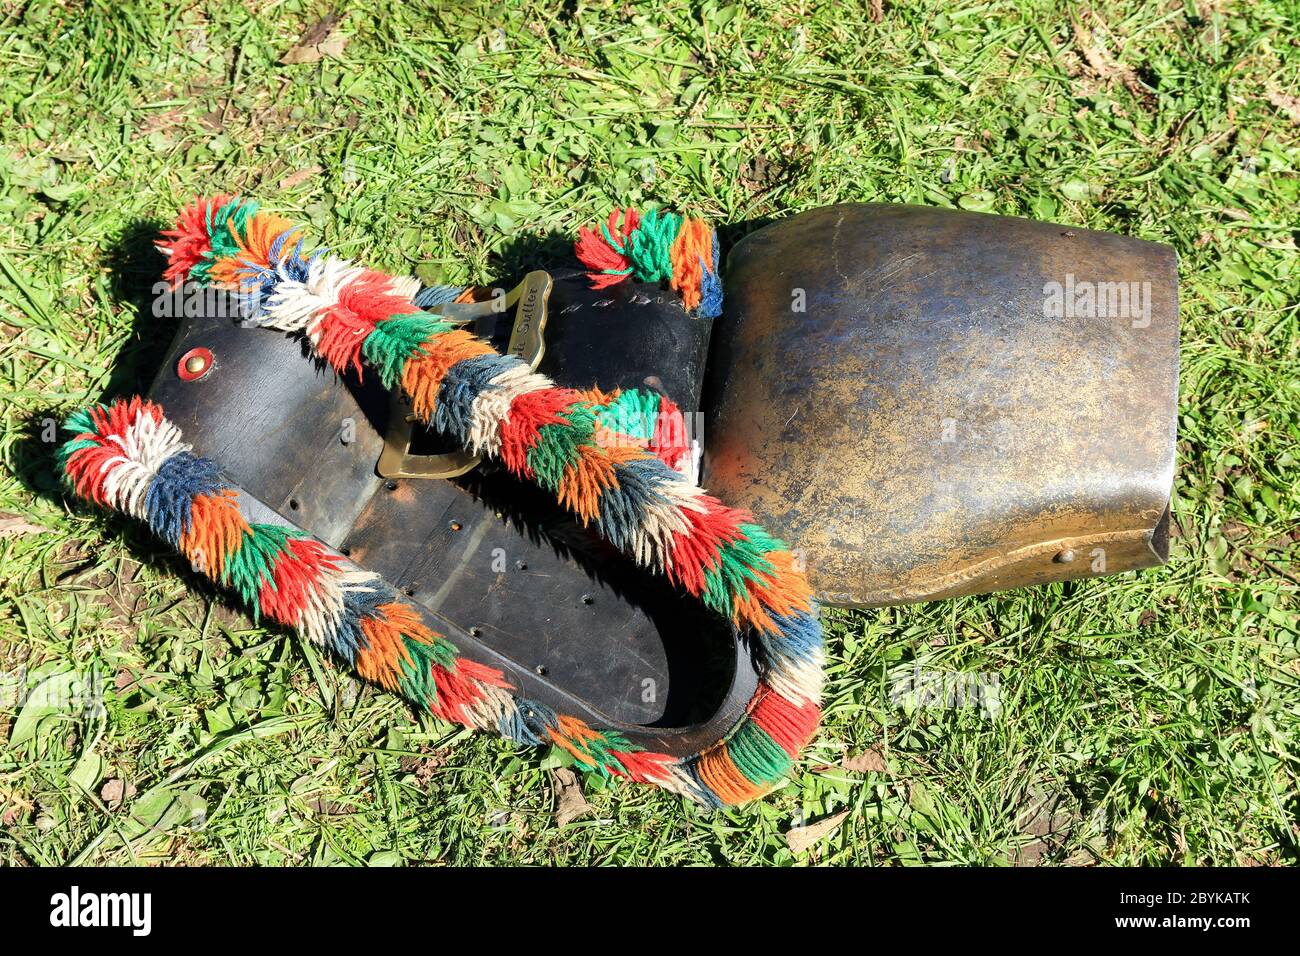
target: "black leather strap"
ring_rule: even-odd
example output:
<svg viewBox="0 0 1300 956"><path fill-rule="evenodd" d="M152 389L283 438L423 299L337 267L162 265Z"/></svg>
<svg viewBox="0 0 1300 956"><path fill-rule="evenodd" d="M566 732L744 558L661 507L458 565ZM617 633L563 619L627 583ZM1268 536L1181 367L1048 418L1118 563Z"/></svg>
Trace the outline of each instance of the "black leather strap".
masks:
<svg viewBox="0 0 1300 956"><path fill-rule="evenodd" d="M669 754L694 753L736 723L758 680L733 630L655 576L646 574L581 528L533 488L496 469L482 468L456 480L382 479L374 470L382 447L390 401L373 376L342 381L307 358L302 343L275 331L238 327L227 316L208 315L185 319L149 394L184 431L197 453L214 457L246 493L408 593L467 656L505 669L528 696L601 725L621 728L637 744ZM580 272L556 274L542 370L566 386L659 388L689 414L697 409L711 323L686 314L674 293L630 282L595 293ZM198 346L213 352L213 369L195 381L184 381L175 370L180 357ZM480 322L479 333L508 338L511 315Z"/></svg>

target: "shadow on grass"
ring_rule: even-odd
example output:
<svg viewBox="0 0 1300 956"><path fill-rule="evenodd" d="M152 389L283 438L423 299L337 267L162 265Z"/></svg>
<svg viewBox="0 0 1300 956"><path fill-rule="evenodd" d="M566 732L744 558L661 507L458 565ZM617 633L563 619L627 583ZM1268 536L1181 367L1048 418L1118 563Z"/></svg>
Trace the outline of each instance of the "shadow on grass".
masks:
<svg viewBox="0 0 1300 956"><path fill-rule="evenodd" d="M554 230L544 233L512 236L500 247L491 260L496 280L510 288L528 272L539 269L553 270L557 268L573 266L576 262L573 252L573 238L563 233Z"/></svg>
<svg viewBox="0 0 1300 956"><path fill-rule="evenodd" d="M157 366L168 346L174 330L171 319L154 315L155 285L161 281L166 259L154 247L162 228L156 221L136 220L127 225L104 254L102 261L107 270L112 300L131 314L131 333L125 345L107 363L109 370L108 383L98 401L109 401L120 396L141 393L146 390ZM59 502L62 498L55 452L66 435L59 434L59 426L66 417L67 409L48 406L36 410L29 421L26 432L11 450L14 474L30 492L49 501Z"/></svg>
<svg viewBox="0 0 1300 956"><path fill-rule="evenodd" d="M137 220L127 225L102 256L114 304L130 312L131 332L122 348L107 362L109 377L103 392L95 401L105 403L121 397L146 393L176 332L175 318L156 314L154 305L167 260L154 246L164 227L155 221ZM30 492L56 504L66 504L81 512L94 515L101 528L119 530L129 555L142 563L149 563L181 578L192 591L230 611L246 614L246 609L219 590L212 582L150 533L145 525L93 507L65 493L60 477L56 451L71 435L61 428L69 410L48 405L35 411L22 438L15 443L11 453L15 475Z"/></svg>
<svg viewBox="0 0 1300 956"><path fill-rule="evenodd" d="M147 390L176 330L175 318L155 314L158 284L162 282L167 260L155 245L164 227L156 221L138 220L129 224L104 255L103 260L110 278L110 289L115 301L131 312L132 330L127 342L112 359L110 377L101 401L108 401L123 395L142 394Z"/></svg>

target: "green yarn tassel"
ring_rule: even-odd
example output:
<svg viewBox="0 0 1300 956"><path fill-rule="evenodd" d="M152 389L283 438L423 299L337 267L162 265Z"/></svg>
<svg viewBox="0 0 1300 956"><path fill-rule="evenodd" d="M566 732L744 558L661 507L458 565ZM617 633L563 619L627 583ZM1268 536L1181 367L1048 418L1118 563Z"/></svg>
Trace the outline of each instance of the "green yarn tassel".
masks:
<svg viewBox="0 0 1300 956"><path fill-rule="evenodd" d="M629 248L627 254L633 265L635 276L638 280L646 282L670 281L673 276L671 257L671 247L677 236L684 218L679 214L651 209L644 214L637 228L629 238Z"/></svg>
<svg viewBox="0 0 1300 956"><path fill-rule="evenodd" d="M62 429L73 434L92 433L96 431L95 425L89 409L79 409L71 415L63 424ZM66 476L68 462L71 455L80 449L95 446L96 442L90 439L80 439L64 442L56 451L56 459L60 473Z"/></svg>
<svg viewBox="0 0 1300 956"><path fill-rule="evenodd" d="M243 537L239 549L231 555L222 571L222 582L231 586L237 591L244 602L252 608L255 623L260 621L260 591L264 583L273 581L272 575L277 558L287 550L285 542L290 538L307 537L305 532L276 525L261 523L252 523Z"/></svg>
<svg viewBox="0 0 1300 956"><path fill-rule="evenodd" d="M527 455L527 464L537 477L538 484L549 491L557 492L566 468L578 459L580 446L595 444L594 438L596 422L595 414L590 407L575 403L564 412L565 422L545 425L538 429L538 441Z"/></svg>
<svg viewBox="0 0 1300 956"><path fill-rule="evenodd" d="M757 543L747 538L721 542L717 562L705 572L705 587L700 599L710 608L729 618L734 614L734 595L745 593L747 580L763 587L759 574L770 574L775 570Z"/></svg>
<svg viewBox="0 0 1300 956"><path fill-rule="evenodd" d="M406 363L414 356L424 352L424 345L432 336L449 331L454 326L426 314L413 313L398 315L378 323L362 344L363 355L376 370L384 387L391 390L399 386Z"/></svg>
<svg viewBox="0 0 1300 956"><path fill-rule="evenodd" d="M745 721L729 740L729 754L736 767L750 780L758 785L772 784L784 777L794 763L788 754L760 727L754 721Z"/></svg>
<svg viewBox="0 0 1300 956"><path fill-rule="evenodd" d="M210 215L208 226L210 241L210 248L203 261L196 264L191 271L191 281L209 283L212 263L219 259L238 256L240 249L235 233L243 235L249 219L257 213L258 204L251 200L234 199Z"/></svg>
<svg viewBox="0 0 1300 956"><path fill-rule="evenodd" d="M596 413L599 424L617 433L648 441L653 437L660 408L660 396L654 392L636 389L622 391L615 400L605 406L598 408Z"/></svg>
<svg viewBox="0 0 1300 956"><path fill-rule="evenodd" d="M407 654L400 659L399 687L408 700L426 704L437 699L438 689L431 666L435 664L449 670L454 668L457 655L455 648L449 641L439 638L427 644L403 636L403 645Z"/></svg>

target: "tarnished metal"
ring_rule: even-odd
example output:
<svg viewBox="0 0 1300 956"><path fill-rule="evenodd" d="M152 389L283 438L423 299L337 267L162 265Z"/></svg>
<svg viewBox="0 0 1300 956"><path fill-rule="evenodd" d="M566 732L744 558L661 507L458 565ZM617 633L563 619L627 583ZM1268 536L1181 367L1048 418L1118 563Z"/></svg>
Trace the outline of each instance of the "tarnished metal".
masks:
<svg viewBox="0 0 1300 956"><path fill-rule="evenodd" d="M462 476L477 468L483 459L479 456L459 447L433 453L420 453L411 450L418 432L426 431L426 427L411 410L409 399L395 390L389 401L388 427L385 432L383 449L376 465L377 474L385 478L448 479Z"/></svg>
<svg viewBox="0 0 1300 956"><path fill-rule="evenodd" d="M1168 504L1174 470L1178 355L1176 256L1168 246L1071 227L925 207L845 204L805 212L748 236L728 258L726 314L716 322L707 389L704 485L734 507L744 507L805 556L814 586L828 604L871 606L982 592L1156 565L1167 558Z"/></svg>

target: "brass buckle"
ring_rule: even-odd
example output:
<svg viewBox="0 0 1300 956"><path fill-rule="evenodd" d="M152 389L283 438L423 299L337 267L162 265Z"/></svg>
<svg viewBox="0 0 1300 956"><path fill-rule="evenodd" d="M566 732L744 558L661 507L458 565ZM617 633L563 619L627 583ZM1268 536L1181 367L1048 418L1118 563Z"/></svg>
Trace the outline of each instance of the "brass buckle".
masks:
<svg viewBox="0 0 1300 956"><path fill-rule="evenodd" d="M517 305L514 323L507 352L528 363L535 371L545 352L544 333L547 316L547 304L553 282L547 272L538 270L527 274L519 285L503 297L497 296L484 302L443 304L428 310L459 324L466 324ZM467 473L479 465L481 457L460 449L440 454L412 454L410 448L416 427L424 427L411 410L409 400L399 389L393 390L384 447L375 470L384 478L453 478Z"/></svg>

